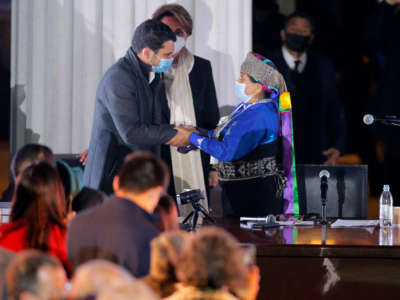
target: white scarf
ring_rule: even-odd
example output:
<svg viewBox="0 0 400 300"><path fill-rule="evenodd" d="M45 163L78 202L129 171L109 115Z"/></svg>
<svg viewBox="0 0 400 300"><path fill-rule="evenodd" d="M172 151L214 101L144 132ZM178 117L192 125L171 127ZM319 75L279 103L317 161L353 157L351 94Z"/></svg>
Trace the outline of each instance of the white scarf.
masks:
<svg viewBox="0 0 400 300"><path fill-rule="evenodd" d="M164 79L166 87L166 92L168 103L170 110L170 123L177 125L189 125L196 126L196 118L194 108L194 101L189 80L189 76L194 64L194 56L184 47L179 56L178 63L173 65L168 71L164 73ZM180 193L187 189L200 189L206 200L201 200L201 204L208 209L206 192L200 151L191 151L185 155L178 152L176 147L170 147L171 153L172 166L175 189L176 193ZM181 215L186 216L192 209L190 205L186 205L179 208Z"/></svg>

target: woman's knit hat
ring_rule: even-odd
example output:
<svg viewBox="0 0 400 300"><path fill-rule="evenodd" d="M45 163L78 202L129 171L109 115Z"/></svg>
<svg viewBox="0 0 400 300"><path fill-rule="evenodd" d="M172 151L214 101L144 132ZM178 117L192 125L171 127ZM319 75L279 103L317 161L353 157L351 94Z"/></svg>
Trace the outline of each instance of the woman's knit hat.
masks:
<svg viewBox="0 0 400 300"><path fill-rule="evenodd" d="M253 52L249 52L245 60L241 66L241 71L245 72L253 78L261 83L270 89L275 88L279 91L279 95L287 91L285 80L281 74L276 68L272 61L258 54Z"/></svg>

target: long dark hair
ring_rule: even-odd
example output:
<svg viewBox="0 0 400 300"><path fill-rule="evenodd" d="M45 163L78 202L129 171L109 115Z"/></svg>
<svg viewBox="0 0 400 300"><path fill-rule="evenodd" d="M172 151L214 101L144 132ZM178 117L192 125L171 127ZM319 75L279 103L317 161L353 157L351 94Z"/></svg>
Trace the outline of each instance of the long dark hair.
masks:
<svg viewBox="0 0 400 300"><path fill-rule="evenodd" d="M66 228L65 222L66 212L65 197L61 181L55 168L45 162L34 163L29 166L23 171L18 179L13 201L11 212L11 221L17 224L12 230L20 227L22 223L27 225L26 242L28 247L46 251L49 249L48 240L48 235L50 228L54 225L64 229Z"/></svg>

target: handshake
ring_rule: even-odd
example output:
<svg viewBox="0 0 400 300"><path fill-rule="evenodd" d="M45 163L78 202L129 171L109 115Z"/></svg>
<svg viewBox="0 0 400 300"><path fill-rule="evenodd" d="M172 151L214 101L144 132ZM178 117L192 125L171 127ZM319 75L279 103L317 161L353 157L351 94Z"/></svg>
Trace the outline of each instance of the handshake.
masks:
<svg viewBox="0 0 400 300"><path fill-rule="evenodd" d="M207 131L193 126L187 125L182 125L174 127L177 131L176 135L165 144L177 147L185 147L191 145L189 138L192 132L194 132L200 135L206 136L207 135ZM190 150L188 151L192 150L194 149L188 149Z"/></svg>

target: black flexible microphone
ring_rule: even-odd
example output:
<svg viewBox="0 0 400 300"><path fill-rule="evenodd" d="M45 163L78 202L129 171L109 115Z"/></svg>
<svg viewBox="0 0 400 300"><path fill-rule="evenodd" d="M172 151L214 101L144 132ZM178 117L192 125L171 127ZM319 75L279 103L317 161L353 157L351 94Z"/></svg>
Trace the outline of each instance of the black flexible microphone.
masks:
<svg viewBox="0 0 400 300"><path fill-rule="evenodd" d="M320 187L321 191L321 199L325 201L326 201L327 197L328 183L328 179L330 176L330 172L325 169L320 171L319 176L321 179L321 183Z"/></svg>
<svg viewBox="0 0 400 300"><path fill-rule="evenodd" d="M380 117L374 116L370 114L366 114L365 116L364 114L363 120L364 124L369 125L371 125L376 122L380 122L386 124L395 125L400 124L400 118L394 115L387 115L383 117Z"/></svg>

